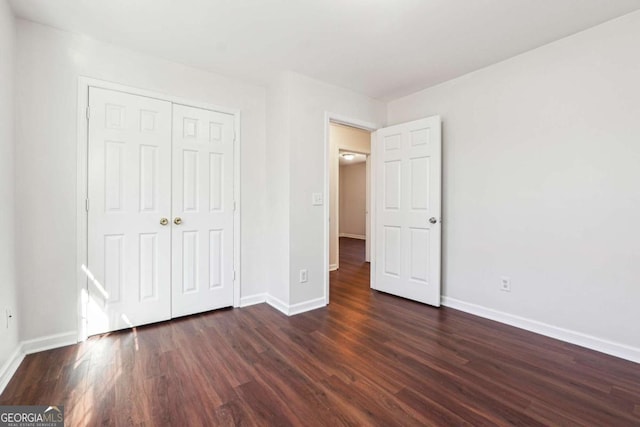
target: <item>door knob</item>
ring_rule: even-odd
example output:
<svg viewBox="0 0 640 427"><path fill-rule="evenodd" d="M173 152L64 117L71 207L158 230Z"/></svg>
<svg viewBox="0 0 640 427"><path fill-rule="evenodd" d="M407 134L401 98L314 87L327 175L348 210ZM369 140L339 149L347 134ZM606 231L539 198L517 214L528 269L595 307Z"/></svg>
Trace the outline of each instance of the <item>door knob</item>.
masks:
<svg viewBox="0 0 640 427"><path fill-rule="evenodd" d="M182 223L182 219L180 217L176 217L174 220L174 224L179 225Z"/></svg>
<svg viewBox="0 0 640 427"><path fill-rule="evenodd" d="M429 221L431 224L435 224L437 223L437 219L435 217L431 217L429 220Z"/></svg>
<svg viewBox="0 0 640 427"><path fill-rule="evenodd" d="M162 226L166 226L168 223L169 222L167 218L162 218L160 219L160 223Z"/></svg>

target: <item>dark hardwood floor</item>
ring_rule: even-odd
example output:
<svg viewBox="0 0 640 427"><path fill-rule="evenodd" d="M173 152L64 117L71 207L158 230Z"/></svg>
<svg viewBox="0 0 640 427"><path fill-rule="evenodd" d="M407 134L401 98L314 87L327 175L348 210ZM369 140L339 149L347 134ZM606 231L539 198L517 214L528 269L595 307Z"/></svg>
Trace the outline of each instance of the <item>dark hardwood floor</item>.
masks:
<svg viewBox="0 0 640 427"><path fill-rule="evenodd" d="M288 318L266 304L240 309L218 311L92 338L84 343L27 356L0 399L0 404L64 404L68 425L132 425L165 426L209 425L386 425L574 425L607 426L640 425L640 365L445 308L437 309L369 290L369 266L364 261L363 241L340 239L341 270L331 273L331 303L328 307Z"/></svg>

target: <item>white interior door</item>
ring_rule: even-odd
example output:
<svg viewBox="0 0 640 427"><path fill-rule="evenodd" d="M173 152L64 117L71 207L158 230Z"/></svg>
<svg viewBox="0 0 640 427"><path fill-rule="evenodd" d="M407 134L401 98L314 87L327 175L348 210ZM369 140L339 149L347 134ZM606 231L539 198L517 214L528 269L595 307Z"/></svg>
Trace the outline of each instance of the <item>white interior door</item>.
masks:
<svg viewBox="0 0 640 427"><path fill-rule="evenodd" d="M233 291L234 273L233 269L234 173L234 116L226 114L174 104L173 113L173 190L172 315L175 317L233 305Z"/></svg>
<svg viewBox="0 0 640 427"><path fill-rule="evenodd" d="M374 289L436 306L440 305L441 286L440 281L441 235L441 126L440 117L436 116L377 130L375 134L374 154L375 192L375 255L371 282Z"/></svg>
<svg viewBox="0 0 640 427"><path fill-rule="evenodd" d="M88 284L87 329L89 335L170 319L171 313L170 272L171 236L170 225L161 225L161 219L171 216L171 103L135 95L91 87L89 91L90 113L88 143Z"/></svg>

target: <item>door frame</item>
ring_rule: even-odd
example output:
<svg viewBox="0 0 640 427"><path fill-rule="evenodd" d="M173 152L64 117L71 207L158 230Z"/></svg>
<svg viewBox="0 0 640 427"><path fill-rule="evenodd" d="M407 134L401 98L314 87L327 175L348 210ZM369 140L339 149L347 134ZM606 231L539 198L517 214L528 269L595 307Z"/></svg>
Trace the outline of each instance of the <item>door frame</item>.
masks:
<svg viewBox="0 0 640 427"><path fill-rule="evenodd" d="M371 132L371 141L370 156L373 156L374 146L374 132L383 126L379 124L365 121L326 111L325 110L324 125L324 197L323 228L323 252L324 256L323 265L323 277L325 304L329 304L330 300L330 237L330 165L330 153L331 149L330 136L330 124L334 123L365 130ZM370 209L371 236L369 236L370 240L370 260L372 267L374 261L373 250L374 238L373 231L374 217ZM372 174L371 177L370 186L372 198L368 201L372 207L373 199L373 191L375 184ZM374 172L370 170L371 174Z"/></svg>
<svg viewBox="0 0 640 427"><path fill-rule="evenodd" d="M87 339L87 323L86 307L88 300L88 295L86 291L89 278L85 270L88 260L88 212L86 208L88 193L88 122L89 88L93 87L126 93L193 107L234 115L234 131L235 135L234 150L234 198L236 206L234 213L234 267L235 275L233 283L234 291L234 307L239 307L240 303L241 277L240 249L241 241L241 161L240 156L241 140L240 123L241 115L240 110L223 107L205 102L198 101L133 87L117 83L100 80L80 75L78 79L77 108L77 152L76 160L77 164L76 189L76 256L77 276L76 283L77 305L78 343Z"/></svg>

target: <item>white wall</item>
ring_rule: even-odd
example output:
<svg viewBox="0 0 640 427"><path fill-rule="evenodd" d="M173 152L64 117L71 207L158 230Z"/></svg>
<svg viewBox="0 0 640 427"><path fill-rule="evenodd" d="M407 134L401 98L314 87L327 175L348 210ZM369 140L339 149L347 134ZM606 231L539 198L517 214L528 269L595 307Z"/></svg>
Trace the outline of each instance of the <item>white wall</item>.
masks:
<svg viewBox="0 0 640 427"><path fill-rule="evenodd" d="M331 123L329 129L330 146L329 159L329 168L330 180L329 185L330 223L329 242L330 250L329 263L330 267L338 266L339 262L339 226L340 218L339 211L340 207L339 198L339 153L340 149L363 154L369 154L371 147L371 133L365 130L335 123Z"/></svg>
<svg viewBox="0 0 640 427"><path fill-rule="evenodd" d="M285 74L276 78L268 88L267 93L267 132L266 169L268 181L267 192L267 209L263 214L269 219L267 232L265 236L268 241L268 250L266 255L268 270L265 275L269 278L267 292L271 297L281 301L285 306L289 304L289 180L289 98L288 75Z"/></svg>
<svg viewBox="0 0 640 427"><path fill-rule="evenodd" d="M14 166L14 126L13 101L15 27L14 19L7 2L1 0L0 5L0 376L4 365L18 346L18 322L22 313L18 310L14 255L15 251L14 240L15 221L14 210L15 171ZM5 308L13 309L14 319L7 330L6 326Z"/></svg>
<svg viewBox="0 0 640 427"><path fill-rule="evenodd" d="M388 118L391 125L440 113L443 120L444 176L444 296L640 349L640 118L640 11L435 87L389 103ZM512 278L512 292L499 292L499 282L502 275Z"/></svg>
<svg viewBox="0 0 640 427"><path fill-rule="evenodd" d="M24 318L20 325L21 339L25 340L76 330L76 229L76 140L77 84L78 76L86 76L241 110L242 164L242 253L242 296L264 293L266 286L264 272L267 268L264 256L266 243L263 237L267 224L264 214L266 210L265 130L265 89L167 61L150 57L74 34L19 20L17 26L17 63L16 100L17 236L18 276L21 292L21 305Z"/></svg>
<svg viewBox="0 0 640 427"><path fill-rule="evenodd" d="M364 237L366 232L365 226L366 212L366 163L362 162L357 164L340 166L340 216L339 232L341 236L345 234Z"/></svg>
<svg viewBox="0 0 640 427"><path fill-rule="evenodd" d="M312 206L312 193L324 193L325 163L325 113L328 112L361 121L384 125L386 112L385 105L381 102L342 88L337 87L294 73L289 73L289 87L290 110L289 118L290 140L290 299L292 305L324 298L324 284L323 279L325 274L324 257L325 244L324 237L324 206ZM299 273L300 269L308 269L308 283L299 283ZM326 193L324 203L328 202L329 195Z"/></svg>

